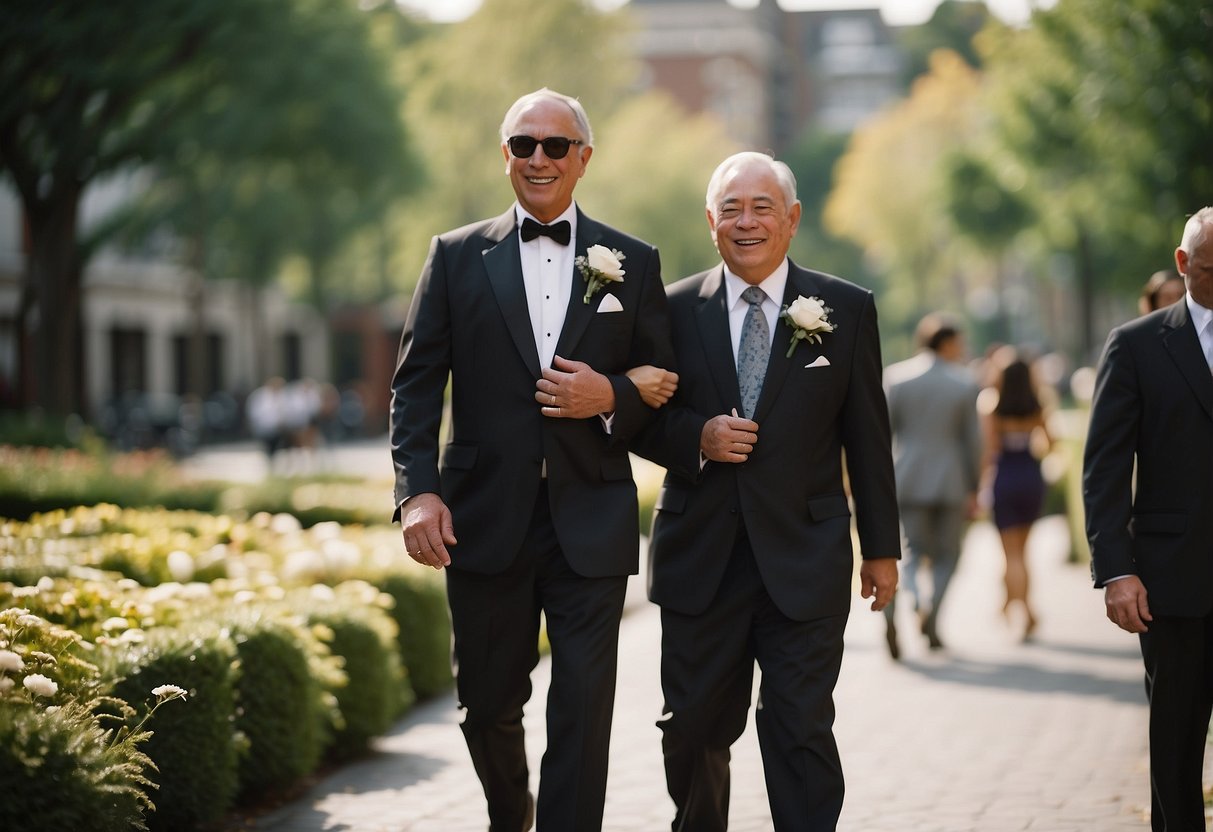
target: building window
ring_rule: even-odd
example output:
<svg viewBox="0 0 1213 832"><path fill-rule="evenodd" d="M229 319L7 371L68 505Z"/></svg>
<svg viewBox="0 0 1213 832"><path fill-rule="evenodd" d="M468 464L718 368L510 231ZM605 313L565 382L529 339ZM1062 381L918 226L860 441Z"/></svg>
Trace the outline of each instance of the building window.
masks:
<svg viewBox="0 0 1213 832"><path fill-rule="evenodd" d="M133 328L113 327L109 335L111 377L110 382L111 395L116 398L126 393L147 391L147 363L146 346L147 338L145 330Z"/></svg>
<svg viewBox="0 0 1213 832"><path fill-rule="evenodd" d="M302 337L297 333L287 332L282 337L282 377L288 381L300 380L303 376L302 367Z"/></svg>
<svg viewBox="0 0 1213 832"><path fill-rule="evenodd" d="M225 389L223 375L223 340L220 334L212 332L205 336L205 361L203 373L203 396L210 396ZM187 334L176 334L172 338L174 383L174 392L181 396L190 393L190 374L189 355L191 336Z"/></svg>

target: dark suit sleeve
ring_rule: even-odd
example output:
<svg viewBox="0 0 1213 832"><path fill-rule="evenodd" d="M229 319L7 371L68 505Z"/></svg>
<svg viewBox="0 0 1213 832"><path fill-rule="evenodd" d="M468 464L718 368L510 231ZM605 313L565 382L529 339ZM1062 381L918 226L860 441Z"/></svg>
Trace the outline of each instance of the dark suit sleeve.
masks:
<svg viewBox="0 0 1213 832"><path fill-rule="evenodd" d="M1092 554L1092 575L1097 588L1110 578L1136 573L1132 552L1132 540L1129 529L1132 509L1132 484L1134 456L1142 408L1142 403L1133 354L1120 329L1109 337L1098 371L1084 456L1083 475L1083 492L1087 534Z"/></svg>
<svg viewBox="0 0 1213 832"><path fill-rule="evenodd" d="M697 481L702 470L700 463L701 456L700 443L703 428L708 419L682 404L677 391L670 402L660 409L654 422L639 433L633 442L632 450L639 455L690 481Z"/></svg>
<svg viewBox="0 0 1213 832"><path fill-rule="evenodd" d="M841 415L842 435L862 554L865 559L875 558L900 557L900 544L895 482L892 459L889 411L882 384L882 368L876 311L872 293L866 293L858 324L851 380Z"/></svg>
<svg viewBox="0 0 1213 832"><path fill-rule="evenodd" d="M390 423L390 440L395 475L394 502L397 509L404 500L416 494L429 492L438 493L440 489L438 466L438 438L443 409L444 395L450 368L450 327L445 251L441 240L436 237L433 241L414 294L403 332L396 367L391 384Z"/></svg>
<svg viewBox="0 0 1213 832"><path fill-rule="evenodd" d="M649 364L667 369L674 369L666 297L660 274L660 260L658 250L649 247L642 273L640 298L627 369ZM615 394L616 412L611 434L611 443L627 443L645 426L652 423L656 412L644 403L636 387L625 374L607 375Z"/></svg>

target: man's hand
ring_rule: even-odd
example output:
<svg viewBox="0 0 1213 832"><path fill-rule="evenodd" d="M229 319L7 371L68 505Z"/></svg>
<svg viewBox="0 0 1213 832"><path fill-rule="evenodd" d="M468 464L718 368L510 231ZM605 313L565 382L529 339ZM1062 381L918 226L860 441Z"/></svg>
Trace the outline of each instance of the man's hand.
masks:
<svg viewBox="0 0 1213 832"><path fill-rule="evenodd" d="M541 405L542 414L549 417L582 419L613 412L615 408L614 391L608 378L595 371L587 363L567 360L555 355L552 368L542 369L542 378L536 382L535 400Z"/></svg>
<svg viewBox="0 0 1213 832"><path fill-rule="evenodd" d="M626 374L636 387L644 403L651 408L656 409L666 404L677 389L678 383L678 374L650 365L643 365L629 370Z"/></svg>
<svg viewBox="0 0 1213 832"><path fill-rule="evenodd" d="M1147 602L1147 592L1139 577L1132 575L1105 584L1105 601L1107 617L1120 628L1131 633L1142 633L1148 631L1148 622L1152 621Z"/></svg>
<svg viewBox="0 0 1213 832"><path fill-rule="evenodd" d="M870 610L877 611L883 610L892 600L898 584L898 562L896 558L887 557L883 558L864 559L860 566L861 588L861 595L864 599L875 596Z"/></svg>
<svg viewBox="0 0 1213 832"><path fill-rule="evenodd" d="M754 421L737 416L735 409L732 415L718 415L709 420L704 426L701 432L700 451L709 459L717 462L738 463L746 461L757 440L758 424Z"/></svg>
<svg viewBox="0 0 1213 832"><path fill-rule="evenodd" d="M440 569L451 564L451 558L445 546L456 544L451 513L439 495L432 493L422 493L413 496L403 506L401 520L406 553L418 563Z"/></svg>

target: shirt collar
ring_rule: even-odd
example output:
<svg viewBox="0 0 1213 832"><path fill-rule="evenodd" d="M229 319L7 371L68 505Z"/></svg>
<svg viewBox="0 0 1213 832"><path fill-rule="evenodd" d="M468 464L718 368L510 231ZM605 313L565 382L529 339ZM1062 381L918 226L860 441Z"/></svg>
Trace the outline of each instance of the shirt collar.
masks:
<svg viewBox="0 0 1213 832"><path fill-rule="evenodd" d="M1189 313L1198 334L1206 332L1213 321L1213 310L1205 307L1196 302L1190 293L1186 293L1185 298Z"/></svg>
<svg viewBox="0 0 1213 832"><path fill-rule="evenodd" d="M770 299L778 305L782 303L786 284L789 273L789 262L786 255L778 267L758 285ZM724 268L727 309L733 309L740 300L742 292L751 285L732 272L726 264Z"/></svg>
<svg viewBox="0 0 1213 832"><path fill-rule="evenodd" d="M542 224L550 225L564 220L570 222L570 246L575 243L577 236L577 206L573 200L563 213L549 223L543 223L521 206L517 201L514 205L516 222L515 227L519 227L524 219L529 218Z"/></svg>

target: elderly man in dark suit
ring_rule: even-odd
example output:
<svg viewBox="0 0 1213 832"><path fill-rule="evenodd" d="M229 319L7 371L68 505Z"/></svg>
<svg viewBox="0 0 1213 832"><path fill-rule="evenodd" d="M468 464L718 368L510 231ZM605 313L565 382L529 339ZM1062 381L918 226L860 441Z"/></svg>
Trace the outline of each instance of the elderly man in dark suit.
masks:
<svg viewBox="0 0 1213 832"><path fill-rule="evenodd" d="M1150 701L1150 744L1152 827L1155 832L1205 829L1201 772L1213 699L1213 208L1205 207L1187 221L1175 257L1178 272L1184 277L1187 293L1181 301L1122 325L1110 334L1099 366L1084 460L1083 491L1095 586L1104 589L1108 617L1125 631L1139 634Z"/></svg>
<svg viewBox="0 0 1213 832"><path fill-rule="evenodd" d="M863 556L860 572L863 598L875 596L872 609L883 609L895 592L899 551L898 515L873 294L839 278L800 268L786 257L801 214L793 175L786 165L760 153L740 153L725 160L711 177L707 194L707 221L723 264L669 286L671 328L679 375L679 392L637 443L638 451L669 469L657 505L650 552L650 596L662 612L663 745L668 788L676 806L673 830L708 832L728 827L730 746L744 730L756 661L762 672L757 724L774 827L778 831L834 830L843 802L843 775L833 732L833 691L840 669L854 570L850 503L844 487L843 460L845 456Z"/></svg>
<svg viewBox="0 0 1213 832"><path fill-rule="evenodd" d="M407 553L421 563L446 570L463 731L485 792L492 832L529 829L536 811L529 790L522 721L537 653L541 611L552 650L552 677L547 707L548 745L541 766L537 813L541 830L593 830L601 827L616 675L618 632L627 576L638 571L638 511L627 442L654 414L624 372L639 365L671 366L666 306L655 248L585 216L573 201L573 192L592 155L593 139L585 111L575 99L544 89L518 99L503 118L501 149L517 200L504 214L439 236L433 240L405 325L392 387L391 436L397 510ZM449 378L451 418L446 446L439 458L439 430Z"/></svg>

